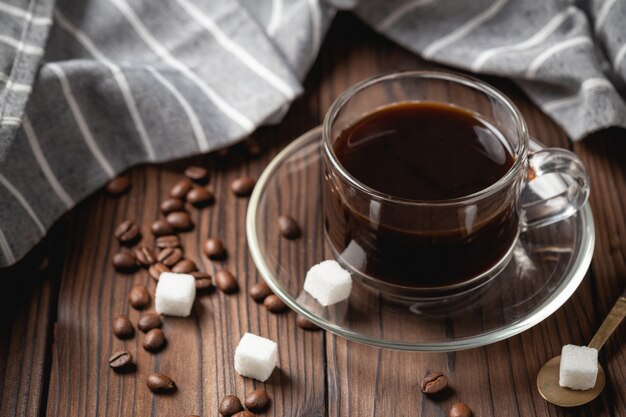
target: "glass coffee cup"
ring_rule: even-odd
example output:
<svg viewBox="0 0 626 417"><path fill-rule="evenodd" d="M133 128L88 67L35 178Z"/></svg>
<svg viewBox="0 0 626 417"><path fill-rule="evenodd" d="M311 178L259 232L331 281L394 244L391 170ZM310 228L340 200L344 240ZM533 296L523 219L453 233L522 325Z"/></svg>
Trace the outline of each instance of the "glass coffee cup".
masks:
<svg viewBox="0 0 626 417"><path fill-rule="evenodd" d="M566 150L553 148L529 152L529 137L525 121L516 106L503 94L488 84L468 76L441 71L411 71L380 75L361 82L344 92L330 107L323 124L322 150L324 165L324 228L327 242L339 261L367 284L387 292L409 297L434 298L461 293L478 287L498 275L509 262L520 233L529 228L541 227L565 219L578 211L588 199L589 181L583 165L576 155ZM347 138L371 120L412 108L418 107L435 112L424 116L425 123L440 110L455 113L460 117L474 120L482 132L489 131L493 138L477 138L488 148L497 143L508 155L502 172L477 189L462 195L430 194L417 198L410 193L429 186L415 182L415 191L401 188L414 187L404 179L404 170L427 172L429 181L450 183L448 160L460 161L471 172L493 174L484 164L472 168L471 154L464 154L462 139L448 143L444 139L428 144L404 142L407 146L420 145L425 151L414 161L401 161L409 168L382 166L376 154L365 164L350 166L347 157L350 147L360 146L358 140L347 144ZM564 192L528 201L523 197L530 184L548 173L563 177ZM426 141L420 134L425 125L418 123L404 141ZM365 142L384 134L374 127ZM379 184L390 185L394 191L382 190ZM405 119L394 119L411 123L410 113ZM364 168L369 181L363 181Z"/></svg>

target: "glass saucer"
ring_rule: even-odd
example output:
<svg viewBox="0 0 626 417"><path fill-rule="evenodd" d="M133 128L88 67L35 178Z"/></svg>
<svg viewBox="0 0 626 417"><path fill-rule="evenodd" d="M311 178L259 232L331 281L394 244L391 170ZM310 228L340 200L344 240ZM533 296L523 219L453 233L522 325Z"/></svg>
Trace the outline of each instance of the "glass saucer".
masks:
<svg viewBox="0 0 626 417"><path fill-rule="evenodd" d="M260 178L251 197L247 214L247 237L252 257L259 271L273 291L290 307L324 329L356 342L387 348L415 351L449 351L479 347L511 337L537 324L558 309L574 292L584 277L591 261L594 244L594 224L588 202L579 213L559 223L521 233L511 261L497 277L476 290L444 300L412 300L379 291L355 279L349 300L325 308L303 290L305 274L312 265L333 257L325 242L322 220L322 189L321 128L316 128L308 132L286 147L268 166ZM547 176L533 182L533 188L525 200L532 199L532 194L543 196L562 193L569 180L558 176ZM291 214L302 227L302 236L296 240L287 240L279 235L277 220L279 214ZM530 148L538 149L542 146L533 141Z"/></svg>

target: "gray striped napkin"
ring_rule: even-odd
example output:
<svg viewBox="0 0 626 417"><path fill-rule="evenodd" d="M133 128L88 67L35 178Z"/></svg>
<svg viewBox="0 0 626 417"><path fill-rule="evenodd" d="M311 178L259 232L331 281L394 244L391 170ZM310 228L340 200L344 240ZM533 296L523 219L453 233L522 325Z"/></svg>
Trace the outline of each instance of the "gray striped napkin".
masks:
<svg viewBox="0 0 626 417"><path fill-rule="evenodd" d="M371 0L236 0L0 0L0 266L11 265L40 240L58 217L119 172L137 163L168 160L217 149L244 137L261 124L278 121L302 88L300 83L315 58L328 27L338 8L350 9L373 28L425 58L473 71L507 76L516 81L543 110L558 122L575 141L604 126L626 126L626 105L618 90L626 81L626 0L567 1L561 0Z"/></svg>

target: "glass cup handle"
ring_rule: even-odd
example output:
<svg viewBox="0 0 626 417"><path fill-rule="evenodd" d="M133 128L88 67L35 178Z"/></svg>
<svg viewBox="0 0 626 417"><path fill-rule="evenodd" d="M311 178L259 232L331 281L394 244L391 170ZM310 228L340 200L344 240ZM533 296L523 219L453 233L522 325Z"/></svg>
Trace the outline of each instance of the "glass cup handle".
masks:
<svg viewBox="0 0 626 417"><path fill-rule="evenodd" d="M528 158L528 177L526 185L521 197L521 226L523 230L545 226L565 219L574 214L584 205L588 198L590 190L588 175L584 166L576 154L565 149L553 148L549 148L529 153Z"/></svg>

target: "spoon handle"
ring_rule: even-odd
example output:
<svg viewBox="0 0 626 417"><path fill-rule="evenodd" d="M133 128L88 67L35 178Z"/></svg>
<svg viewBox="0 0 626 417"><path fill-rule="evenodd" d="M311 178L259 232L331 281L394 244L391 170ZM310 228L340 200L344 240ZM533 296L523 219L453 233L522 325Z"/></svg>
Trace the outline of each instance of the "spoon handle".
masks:
<svg viewBox="0 0 626 417"><path fill-rule="evenodd" d="M595 348L599 350L625 317L626 317L626 289L619 298L605 319L589 344L589 347Z"/></svg>

